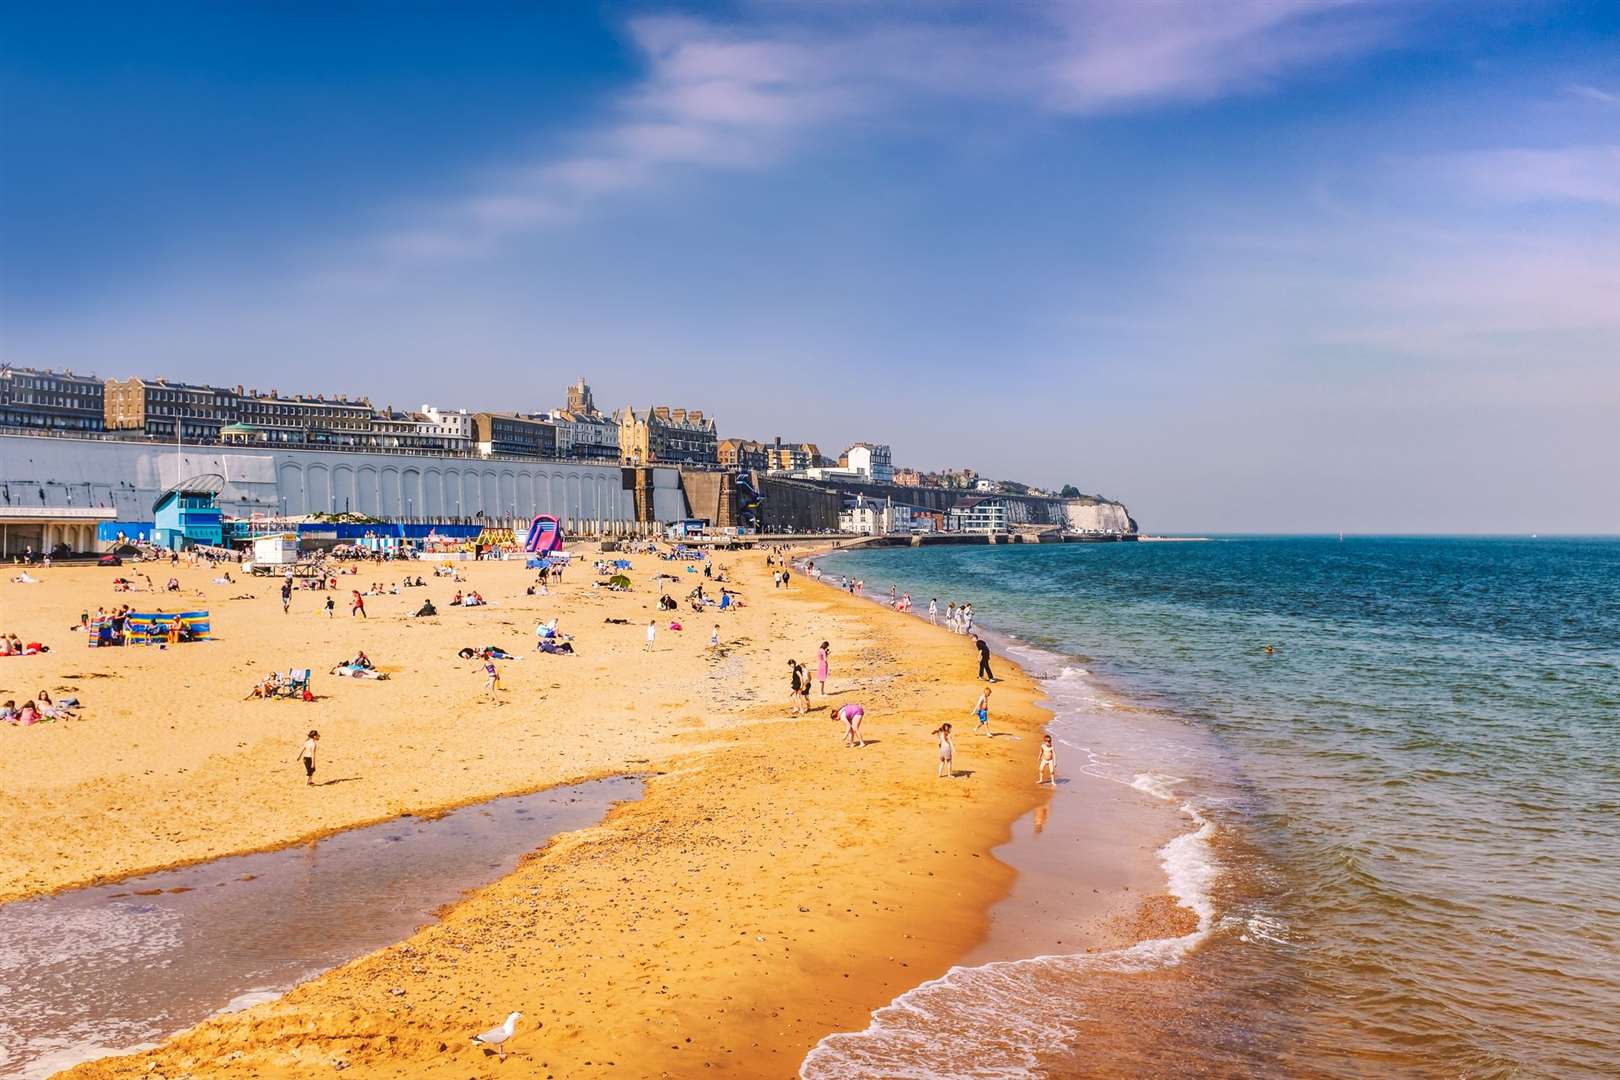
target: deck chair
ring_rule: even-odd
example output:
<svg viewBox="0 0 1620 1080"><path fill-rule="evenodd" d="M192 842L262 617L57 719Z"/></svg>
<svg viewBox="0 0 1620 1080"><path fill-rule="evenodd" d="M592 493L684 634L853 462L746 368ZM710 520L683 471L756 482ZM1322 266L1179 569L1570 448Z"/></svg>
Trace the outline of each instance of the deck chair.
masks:
<svg viewBox="0 0 1620 1080"><path fill-rule="evenodd" d="M284 678L281 693L288 697L301 697L310 687L312 669L290 669Z"/></svg>

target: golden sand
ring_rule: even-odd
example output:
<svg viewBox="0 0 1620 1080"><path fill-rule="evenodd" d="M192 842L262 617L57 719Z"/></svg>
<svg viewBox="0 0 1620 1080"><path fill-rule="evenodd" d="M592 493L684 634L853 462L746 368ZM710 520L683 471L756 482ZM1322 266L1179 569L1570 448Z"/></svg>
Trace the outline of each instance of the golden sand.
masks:
<svg viewBox="0 0 1620 1080"><path fill-rule="evenodd" d="M340 1065L353 1075L465 1077L493 1071L494 1059L467 1039L515 1010L525 1014L505 1068L523 1076L791 1076L808 1049L828 1032L863 1028L872 1009L945 970L984 938L988 911L1015 875L991 854L1016 819L1050 796L1034 784L1035 746L1045 719L1036 684L1005 660L995 702L997 727L1021 739L957 739L957 780L937 779L933 728L948 718L964 733L977 689L972 641L803 580L775 591L760 552L724 556L749 603L737 613L661 615L655 651L643 651L659 570L680 573L679 595L700 579L680 565L637 556L633 593L592 590L590 570L577 564L551 596L525 596L522 564L463 564L492 607L447 608L454 585L421 572L432 587L367 599L368 620L347 615L347 587L403 576L402 563L343 578L335 620L320 612L326 593L299 592L284 616L272 580L213 586L209 570L179 568L184 596L113 595L110 569L49 569L41 585L0 584L0 628L53 645L48 656L0 660L0 699L30 696L41 686L85 700L82 720L0 732L0 896L13 897L291 842L368 822L633 770L650 774L645 798L617 808L602 825L558 838L500 881L471 895L408 940L318 977L275 1001L201 1024L149 1053L82 1064L72 1077L304 1076ZM179 647L90 650L69 627L83 607L155 599L171 610L210 608L218 640ZM830 692L806 718L788 715L787 660L812 661L820 640L833 642ZM317 702L242 700L261 670L313 667ZM490 644L518 653L494 701L483 693L481 663L456 659L457 648ZM1120 944L1147 925L1131 917L1141 890L1117 894L1091 945ZM582 652L572 659L532 653L534 622L557 615ZM826 707L850 700L866 706L866 748L846 749ZM355 683L324 672L361 648L392 678ZM306 729L322 731L319 787L307 788L295 756ZM429 595L443 614L423 621L406 617ZM707 647L718 620L723 648Z"/></svg>

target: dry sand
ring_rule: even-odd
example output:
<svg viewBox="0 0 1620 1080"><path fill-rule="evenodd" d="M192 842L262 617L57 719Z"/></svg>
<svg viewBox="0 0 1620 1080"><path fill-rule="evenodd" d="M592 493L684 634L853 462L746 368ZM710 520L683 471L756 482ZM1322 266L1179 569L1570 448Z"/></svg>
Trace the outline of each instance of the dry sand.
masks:
<svg viewBox="0 0 1620 1080"><path fill-rule="evenodd" d="M150 1053L80 1065L72 1077L303 1076L340 1066L366 1075L443 1077L493 1074L496 1062L467 1039L515 1010L525 1013L506 1068L521 1076L685 1076L717 1070L743 1076L789 1076L823 1034L863 1027L870 1011L957 961L985 939L988 909L1008 891L1015 873L991 853L1018 819L1050 796L1034 784L1035 747L1045 718L1036 684L1003 659L996 725L1019 739L957 739L957 780L936 779L933 728L946 719L965 733L976 692L972 641L803 580L774 591L761 553L723 555L750 603L735 614L662 616L655 652L642 651L660 569L680 572L682 595L699 576L640 555L630 594L592 590L590 569L577 565L551 597L525 597L522 564L462 564L493 607L447 608L454 585L428 577L431 587L367 599L369 620L347 615L347 586L403 576L399 564L344 578L337 619L320 613L325 593L299 592L284 616L272 581L215 586L204 569L179 569L186 594L161 598L167 609L210 608L218 641L174 648L89 650L69 627L84 606L150 599L110 592L115 569L49 569L41 585L0 584L0 628L53 645L48 656L0 660L0 698L32 696L41 685L85 699L84 720L0 732L0 896L14 897L297 840L359 824L632 769L652 774L645 799L618 808L603 825L561 837L403 943L315 978L276 1001L202 1024ZM1171 826L1144 796L1138 833L1096 851L1091 908L1065 925L1090 948L1122 943L1163 923L1136 918L1157 843ZM787 715L787 659L811 661L820 640L833 642L833 677L808 718ZM242 701L259 670L314 667L317 703ZM457 647L490 643L526 657L502 666L504 690L490 701L477 662L456 659ZM582 651L575 659L533 654L534 622L557 614ZM847 750L826 706L851 700L865 704L867 747ZM359 648L393 676L386 682L349 682L323 673ZM307 728L322 730L319 787L306 788L294 754ZM429 595L443 612L436 620L405 617ZM724 648L706 645L718 620Z"/></svg>

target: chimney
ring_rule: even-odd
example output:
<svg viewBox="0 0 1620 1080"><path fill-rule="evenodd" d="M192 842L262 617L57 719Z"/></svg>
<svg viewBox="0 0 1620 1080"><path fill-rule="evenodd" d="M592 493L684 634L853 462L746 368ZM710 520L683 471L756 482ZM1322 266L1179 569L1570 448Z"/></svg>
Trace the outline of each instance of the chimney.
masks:
<svg viewBox="0 0 1620 1080"><path fill-rule="evenodd" d="M695 424L701 424L705 415L699 410L693 410L688 413L688 419Z"/></svg>
<svg viewBox="0 0 1620 1080"><path fill-rule="evenodd" d="M686 421L687 413L684 408L677 408L673 410L673 420L678 423Z"/></svg>
<svg viewBox="0 0 1620 1080"><path fill-rule="evenodd" d="M666 406L659 406L654 408L654 415L663 421L668 421L670 417L670 409Z"/></svg>

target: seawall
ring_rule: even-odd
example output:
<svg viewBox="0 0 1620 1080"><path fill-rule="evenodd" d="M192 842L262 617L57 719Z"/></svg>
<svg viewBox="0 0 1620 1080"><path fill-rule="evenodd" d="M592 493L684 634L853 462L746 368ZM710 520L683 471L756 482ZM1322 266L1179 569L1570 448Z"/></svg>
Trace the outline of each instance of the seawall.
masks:
<svg viewBox="0 0 1620 1080"><path fill-rule="evenodd" d="M211 446L182 447L153 443L0 434L0 501L6 506L105 506L115 508L119 520L149 520L156 496L181 479L214 472L225 479L220 506L232 516L350 512L386 517L524 518L551 513L567 522L634 521L636 507L618 466L554 461L439 457L358 452ZM672 474L657 510L680 516L678 481L673 470L658 470Z"/></svg>

